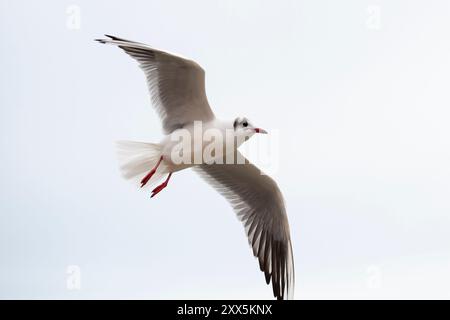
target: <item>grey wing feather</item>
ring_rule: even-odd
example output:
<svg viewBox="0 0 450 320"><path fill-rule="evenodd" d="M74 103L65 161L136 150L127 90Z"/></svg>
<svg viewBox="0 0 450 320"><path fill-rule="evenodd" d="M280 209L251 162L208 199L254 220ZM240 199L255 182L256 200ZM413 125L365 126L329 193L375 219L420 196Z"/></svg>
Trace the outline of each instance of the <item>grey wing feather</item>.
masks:
<svg viewBox="0 0 450 320"><path fill-rule="evenodd" d="M249 243L255 256L259 260L260 269L264 272L267 284L272 280L273 294L278 299L287 299L293 297L294 285L294 265L288 220L282 195L276 183L268 175L262 175L260 170L246 160L246 164L204 164L193 168L200 175L228 200L239 218L244 224Z"/></svg>
<svg viewBox="0 0 450 320"><path fill-rule="evenodd" d="M207 100L205 88L205 72L196 62L152 48L144 44L127 40L112 36L105 35L111 39L98 39L97 41L116 45L132 57L138 61L141 68L145 73L152 101L162 120L164 133L169 133L175 130L195 121L209 121L215 118Z"/></svg>

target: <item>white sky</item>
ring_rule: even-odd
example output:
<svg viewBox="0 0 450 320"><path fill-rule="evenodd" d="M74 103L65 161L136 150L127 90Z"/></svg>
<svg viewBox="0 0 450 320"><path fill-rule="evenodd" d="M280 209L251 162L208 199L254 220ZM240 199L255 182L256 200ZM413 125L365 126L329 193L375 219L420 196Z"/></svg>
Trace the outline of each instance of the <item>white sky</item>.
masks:
<svg viewBox="0 0 450 320"><path fill-rule="evenodd" d="M450 5L448 1L205 1L53 1L37 2L0 0L1 49L0 54L0 151L0 298L249 298L272 298L271 292L247 244L243 229L226 202L190 170L174 175L168 188L152 200L119 177L113 143L119 139L159 141L161 137L159 119L150 106L144 78L134 61L115 48L98 45L93 40L107 32L188 56L201 64L207 72L207 95L218 117L246 116L256 125L280 133L279 170L273 174L285 196L290 220L296 266L296 298L450 298L450 139ZM81 271L81 290L67 290L67 266L78 265ZM73 3L80 8L80 30L68 29L66 9Z"/></svg>

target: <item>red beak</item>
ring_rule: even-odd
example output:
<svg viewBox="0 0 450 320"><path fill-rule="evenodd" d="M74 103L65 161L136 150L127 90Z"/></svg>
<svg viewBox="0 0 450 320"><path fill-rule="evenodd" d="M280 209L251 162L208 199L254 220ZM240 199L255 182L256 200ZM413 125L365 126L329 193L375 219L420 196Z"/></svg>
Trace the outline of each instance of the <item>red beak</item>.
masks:
<svg viewBox="0 0 450 320"><path fill-rule="evenodd" d="M260 128L256 128L254 129L256 133L259 133L265 134L269 133L265 130Z"/></svg>

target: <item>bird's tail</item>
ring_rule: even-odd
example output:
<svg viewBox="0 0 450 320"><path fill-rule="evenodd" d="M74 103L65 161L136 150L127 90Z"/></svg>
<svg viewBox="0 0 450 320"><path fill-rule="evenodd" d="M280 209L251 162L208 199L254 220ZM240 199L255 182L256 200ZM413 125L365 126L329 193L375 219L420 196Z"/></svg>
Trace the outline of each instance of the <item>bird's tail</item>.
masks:
<svg viewBox="0 0 450 320"><path fill-rule="evenodd" d="M135 181L140 187L140 183L143 177L156 166L161 158L162 150L162 146L159 144L130 141L117 141L117 150L120 170L125 179ZM154 185L163 178L168 171L163 161L159 164L155 173L145 186L146 187Z"/></svg>

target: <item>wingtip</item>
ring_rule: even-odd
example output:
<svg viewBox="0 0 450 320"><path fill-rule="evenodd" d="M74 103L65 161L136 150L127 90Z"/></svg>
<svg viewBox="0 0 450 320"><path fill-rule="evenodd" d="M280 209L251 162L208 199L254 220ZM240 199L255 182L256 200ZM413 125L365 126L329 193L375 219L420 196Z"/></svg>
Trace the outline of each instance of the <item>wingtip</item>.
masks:
<svg viewBox="0 0 450 320"><path fill-rule="evenodd" d="M105 44L112 40L116 40L118 38L116 37L108 34L104 34L105 38L106 37L110 39L94 39L94 41L104 44Z"/></svg>
<svg viewBox="0 0 450 320"><path fill-rule="evenodd" d="M265 280L267 285L270 283L271 275L270 273L265 273Z"/></svg>

